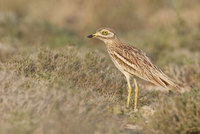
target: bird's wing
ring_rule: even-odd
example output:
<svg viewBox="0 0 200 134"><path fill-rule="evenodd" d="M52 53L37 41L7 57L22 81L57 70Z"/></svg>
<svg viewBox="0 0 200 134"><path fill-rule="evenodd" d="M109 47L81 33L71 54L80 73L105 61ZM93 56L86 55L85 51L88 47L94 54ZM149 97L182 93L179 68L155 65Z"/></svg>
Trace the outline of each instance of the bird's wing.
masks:
<svg viewBox="0 0 200 134"><path fill-rule="evenodd" d="M124 67L124 71L128 72L130 74L135 75L143 79L151 82L157 85L159 85L165 88L166 88L169 86L177 87L176 86L176 84L165 74L156 66L155 66L143 51L132 46L125 45L121 45L117 47L116 46L114 50L114 54L119 60L123 61Z"/></svg>

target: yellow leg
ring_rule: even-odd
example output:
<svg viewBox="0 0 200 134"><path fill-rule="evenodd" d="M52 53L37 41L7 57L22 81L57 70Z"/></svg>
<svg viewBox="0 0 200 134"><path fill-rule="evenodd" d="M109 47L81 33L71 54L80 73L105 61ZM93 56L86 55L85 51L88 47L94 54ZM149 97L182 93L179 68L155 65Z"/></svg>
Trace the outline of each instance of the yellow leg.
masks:
<svg viewBox="0 0 200 134"><path fill-rule="evenodd" d="M138 92L138 88L137 84L136 79L134 79L135 91L135 97L134 110L138 109L137 108L137 100Z"/></svg>
<svg viewBox="0 0 200 134"><path fill-rule="evenodd" d="M130 80L128 79L127 78L128 88L128 92L127 103L127 107L129 107L130 99L132 89L130 84Z"/></svg>

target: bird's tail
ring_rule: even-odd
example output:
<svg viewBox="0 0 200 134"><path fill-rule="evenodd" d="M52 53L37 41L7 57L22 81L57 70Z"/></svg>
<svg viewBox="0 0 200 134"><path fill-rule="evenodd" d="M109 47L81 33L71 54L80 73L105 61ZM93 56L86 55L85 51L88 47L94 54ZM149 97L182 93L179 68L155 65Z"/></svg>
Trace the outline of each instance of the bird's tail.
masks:
<svg viewBox="0 0 200 134"><path fill-rule="evenodd" d="M171 79L164 73L159 69L158 69L156 74L155 72L154 79L157 85L159 85L165 88L173 87L177 89L180 89L180 86Z"/></svg>

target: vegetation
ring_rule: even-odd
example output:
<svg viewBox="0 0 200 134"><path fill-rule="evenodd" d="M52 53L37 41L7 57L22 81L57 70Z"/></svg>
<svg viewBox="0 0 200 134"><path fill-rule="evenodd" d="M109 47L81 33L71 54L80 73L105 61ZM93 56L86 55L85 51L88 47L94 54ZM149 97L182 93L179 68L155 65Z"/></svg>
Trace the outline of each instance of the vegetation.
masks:
<svg viewBox="0 0 200 134"><path fill-rule="evenodd" d="M200 46L199 48L200 35L199 31L200 27L200 4L198 0L193 0L188 2L183 0L167 1L133 1L121 2L120 0L100 1L95 1L90 0L86 1L77 0L71 1L54 1L36 0L32 1L20 0L7 0L5 1L0 1L0 133L5 134L36 134L50 133L54 134L89 133L105 133L110 134L121 133L125 134L140 133L167 133L171 134L182 133L200 133ZM134 113L133 108L126 109L127 86L124 76L115 68L107 54L105 48L101 42L93 40L87 40L86 35L93 33L99 26L107 26L115 29L123 41L130 43L135 46L144 50L152 60L156 64L166 73L183 87L181 92L173 90L169 92L162 92L161 88L157 87L138 79L139 87L138 111ZM131 105L134 102L132 96Z"/></svg>

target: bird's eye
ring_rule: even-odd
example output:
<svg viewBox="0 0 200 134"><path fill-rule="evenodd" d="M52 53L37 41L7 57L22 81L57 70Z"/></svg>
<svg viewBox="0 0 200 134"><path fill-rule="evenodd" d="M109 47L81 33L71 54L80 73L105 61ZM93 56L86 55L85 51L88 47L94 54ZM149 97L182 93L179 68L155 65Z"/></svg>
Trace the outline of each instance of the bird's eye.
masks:
<svg viewBox="0 0 200 134"><path fill-rule="evenodd" d="M108 35L108 32L107 31L103 31L102 34L103 35Z"/></svg>

